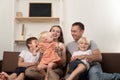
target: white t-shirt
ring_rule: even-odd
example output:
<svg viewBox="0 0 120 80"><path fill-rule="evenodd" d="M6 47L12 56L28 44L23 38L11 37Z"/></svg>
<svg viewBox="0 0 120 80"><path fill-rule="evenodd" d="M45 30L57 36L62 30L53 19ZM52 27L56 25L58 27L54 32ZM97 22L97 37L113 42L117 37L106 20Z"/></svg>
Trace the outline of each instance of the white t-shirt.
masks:
<svg viewBox="0 0 120 80"><path fill-rule="evenodd" d="M32 56L34 55L29 51L27 50L22 50L24 51L20 51L22 52L18 55L24 59L24 62L37 62L40 56L40 51L39 53L38 51L36 56Z"/></svg>
<svg viewBox="0 0 120 80"><path fill-rule="evenodd" d="M92 55L92 51L90 50L82 51L78 50L80 51L74 51L72 55L72 57L80 55ZM88 70L90 66L90 64L85 60L87 59L84 59L80 60L84 63L87 69Z"/></svg>
<svg viewBox="0 0 120 80"><path fill-rule="evenodd" d="M82 55L91 55L92 53L92 51L91 50L83 51L79 51L81 50L78 51L74 51L72 55L73 58L73 56Z"/></svg>

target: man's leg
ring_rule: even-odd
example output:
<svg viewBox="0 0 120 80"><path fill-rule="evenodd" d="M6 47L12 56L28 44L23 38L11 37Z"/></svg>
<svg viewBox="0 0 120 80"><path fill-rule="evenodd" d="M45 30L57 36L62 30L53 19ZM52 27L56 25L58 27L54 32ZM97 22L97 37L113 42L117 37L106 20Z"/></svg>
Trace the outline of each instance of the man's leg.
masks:
<svg viewBox="0 0 120 80"><path fill-rule="evenodd" d="M28 68L27 68L25 72L25 76L26 76L31 79L40 80L44 80L45 75L43 74L41 73L43 72L38 71L36 67L37 66L33 66Z"/></svg>
<svg viewBox="0 0 120 80"><path fill-rule="evenodd" d="M98 74L102 73L101 65L98 63L93 63L89 70L88 75L89 80L100 80L100 75Z"/></svg>
<svg viewBox="0 0 120 80"><path fill-rule="evenodd" d="M120 80L120 74L116 73L111 74L113 73L105 73L103 72L100 64L98 63L94 63L91 67L89 71L88 77L89 75L89 80Z"/></svg>

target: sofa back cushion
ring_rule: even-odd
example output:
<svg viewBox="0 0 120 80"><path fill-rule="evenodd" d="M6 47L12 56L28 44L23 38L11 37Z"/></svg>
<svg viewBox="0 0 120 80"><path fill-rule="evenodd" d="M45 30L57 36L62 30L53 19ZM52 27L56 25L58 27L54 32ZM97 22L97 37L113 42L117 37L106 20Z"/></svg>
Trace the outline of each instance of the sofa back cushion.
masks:
<svg viewBox="0 0 120 80"><path fill-rule="evenodd" d="M4 51L3 54L3 58L2 67L2 71L9 72L10 73L14 71L17 66L18 60L18 56L20 52L8 51Z"/></svg>
<svg viewBox="0 0 120 80"><path fill-rule="evenodd" d="M120 73L120 62L119 64L120 58L120 53L102 53L102 55L103 59L101 64L104 72L113 72L111 73L116 72Z"/></svg>

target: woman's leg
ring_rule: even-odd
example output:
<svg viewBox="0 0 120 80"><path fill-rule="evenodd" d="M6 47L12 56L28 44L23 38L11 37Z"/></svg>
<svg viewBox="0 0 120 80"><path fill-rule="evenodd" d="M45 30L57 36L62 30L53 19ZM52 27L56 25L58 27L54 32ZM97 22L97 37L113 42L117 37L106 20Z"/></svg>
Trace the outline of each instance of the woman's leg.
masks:
<svg viewBox="0 0 120 80"><path fill-rule="evenodd" d="M62 69L58 68L56 69L50 70L48 73L48 79L51 80L61 80L59 79L63 76L63 72Z"/></svg>
<svg viewBox="0 0 120 80"><path fill-rule="evenodd" d="M45 80L48 80L48 75L49 77L48 72L57 67L57 64L53 62L52 62L48 64L47 68L47 72L45 76Z"/></svg>
<svg viewBox="0 0 120 80"><path fill-rule="evenodd" d="M27 68L25 72L25 76L31 79L40 80L44 80L45 75L42 73L45 71L41 70L43 71L38 71L37 68L37 66L32 66L28 68Z"/></svg>

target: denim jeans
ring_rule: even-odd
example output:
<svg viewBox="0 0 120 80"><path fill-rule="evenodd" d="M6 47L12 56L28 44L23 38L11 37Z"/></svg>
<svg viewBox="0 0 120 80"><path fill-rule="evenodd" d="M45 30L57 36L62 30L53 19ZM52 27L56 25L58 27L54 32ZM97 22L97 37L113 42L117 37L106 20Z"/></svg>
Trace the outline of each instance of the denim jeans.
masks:
<svg viewBox="0 0 120 80"><path fill-rule="evenodd" d="M102 70L100 63L94 62L91 66L88 73L89 80L120 80L120 74L118 73L104 73Z"/></svg>

